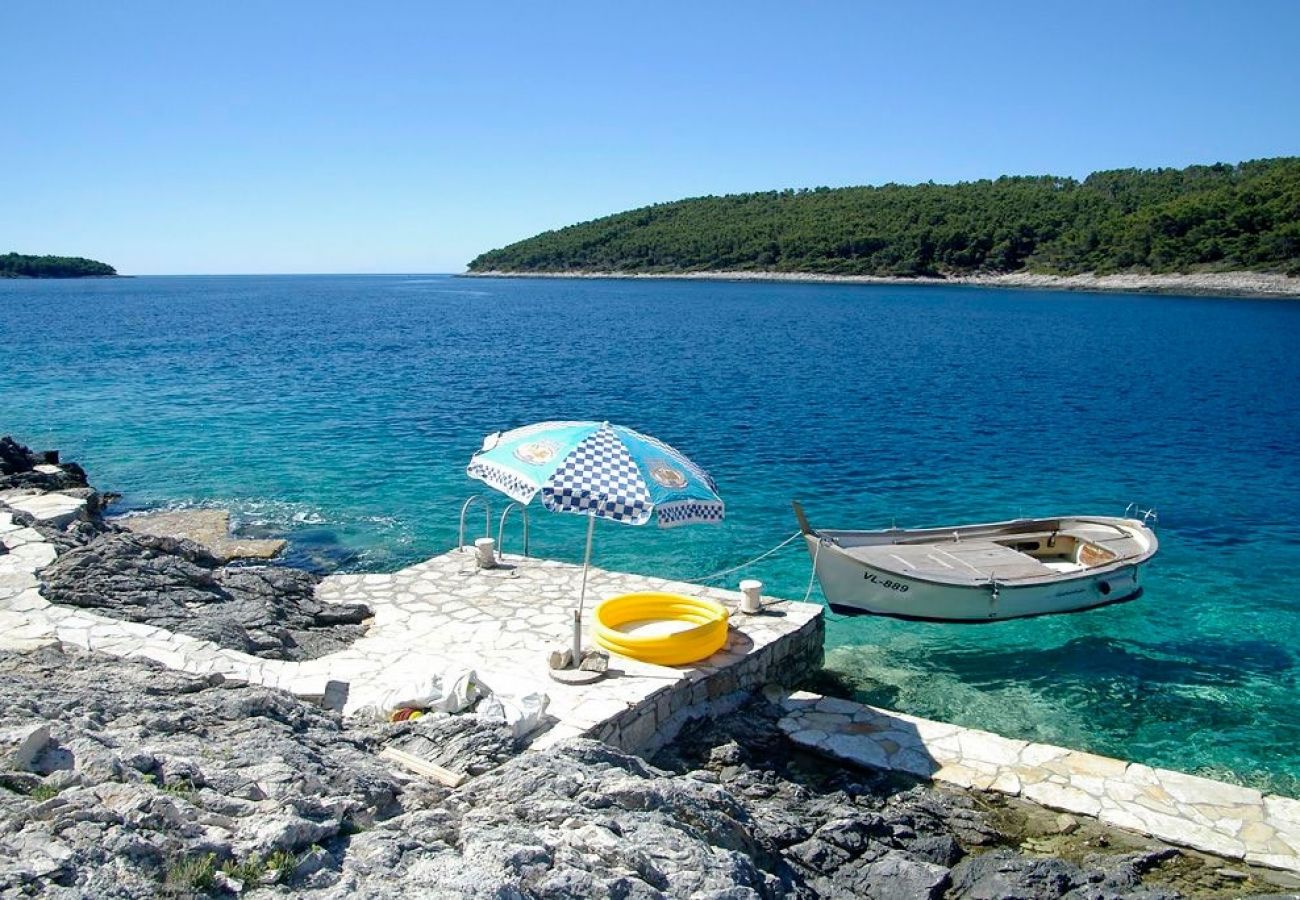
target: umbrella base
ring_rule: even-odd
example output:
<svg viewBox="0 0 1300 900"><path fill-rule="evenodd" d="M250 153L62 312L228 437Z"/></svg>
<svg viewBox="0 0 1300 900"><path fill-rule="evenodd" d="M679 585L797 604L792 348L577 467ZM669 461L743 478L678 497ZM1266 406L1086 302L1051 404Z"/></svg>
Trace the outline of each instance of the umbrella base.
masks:
<svg viewBox="0 0 1300 900"><path fill-rule="evenodd" d="M553 669L549 671L551 679L561 684L574 685L583 685L592 683L606 676L606 671L593 671L574 668L572 669Z"/></svg>

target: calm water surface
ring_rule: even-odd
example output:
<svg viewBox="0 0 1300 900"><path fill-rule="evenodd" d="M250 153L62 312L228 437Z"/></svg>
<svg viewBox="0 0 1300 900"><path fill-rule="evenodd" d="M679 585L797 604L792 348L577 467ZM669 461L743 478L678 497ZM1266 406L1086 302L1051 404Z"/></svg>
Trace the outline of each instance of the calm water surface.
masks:
<svg viewBox="0 0 1300 900"><path fill-rule="evenodd" d="M862 699L910 712L1300 794L1300 439L1300 303L958 288L363 277L157 278L80 282L0 282L0 430L85 463L98 487L123 492L125 506L223 504L249 532L288 533L294 562L352 569L391 569L443 551L455 541L459 503L477 487L462 472L485 432L546 418L606 418L673 442L714 473L729 507L725 525L666 531L599 523L598 565L687 578L747 560L794 531L789 499L802 498L814 523L844 527L908 526L1063 512L1120 513L1130 500L1159 507L1162 546L1139 601L1090 613L973 627L860 619L828 622L828 668ZM581 520L535 513L534 552L577 561L583 540ZM797 545L745 574L763 578L772 592L802 598L810 564Z"/></svg>

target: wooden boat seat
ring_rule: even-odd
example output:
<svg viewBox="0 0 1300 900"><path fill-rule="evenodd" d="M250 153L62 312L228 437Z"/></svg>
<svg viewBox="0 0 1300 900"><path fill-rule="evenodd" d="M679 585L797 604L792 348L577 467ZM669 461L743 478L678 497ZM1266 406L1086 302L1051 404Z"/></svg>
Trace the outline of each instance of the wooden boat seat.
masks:
<svg viewBox="0 0 1300 900"><path fill-rule="evenodd" d="M1080 540L1093 544L1114 555L1115 559L1121 559L1136 556L1143 552L1143 546L1129 534L1120 532L1116 529L1100 523L1077 523L1068 528L1068 533Z"/></svg>
<svg viewBox="0 0 1300 900"><path fill-rule="evenodd" d="M1055 572L1047 566L1027 555L1000 544L984 540L964 540L926 543L877 545L844 548L845 553L877 568L905 575L933 578L959 583L982 584L992 580L1002 581L1054 576Z"/></svg>

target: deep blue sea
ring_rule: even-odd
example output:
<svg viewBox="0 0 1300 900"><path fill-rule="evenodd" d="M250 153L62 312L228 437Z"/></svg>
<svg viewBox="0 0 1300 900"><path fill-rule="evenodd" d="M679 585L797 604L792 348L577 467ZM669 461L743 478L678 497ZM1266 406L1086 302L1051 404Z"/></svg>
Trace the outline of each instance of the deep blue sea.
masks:
<svg viewBox="0 0 1300 900"><path fill-rule="evenodd" d="M1300 795L1300 302L951 288L647 281L487 280L432 276L164 277L67 282L0 281L0 432L84 463L97 487L123 493L122 507L228 505L245 531L290 536L292 561L331 569L392 570L454 545L461 501L482 487L463 474L484 433L547 418L610 419L663 438L712 471L729 506L725 525L664 531L599 522L595 561L606 567L688 578L745 561L794 532L789 500L802 499L815 525L855 528L922 525L1064 512L1120 514L1131 500L1159 509L1161 548L1136 602L1079 614L970 627L861 619L828 622L827 667L859 698L905 711ZM583 521L538 511L532 516L534 553L579 560ZM810 561L797 544L743 575L763 578L772 594L803 597Z"/></svg>

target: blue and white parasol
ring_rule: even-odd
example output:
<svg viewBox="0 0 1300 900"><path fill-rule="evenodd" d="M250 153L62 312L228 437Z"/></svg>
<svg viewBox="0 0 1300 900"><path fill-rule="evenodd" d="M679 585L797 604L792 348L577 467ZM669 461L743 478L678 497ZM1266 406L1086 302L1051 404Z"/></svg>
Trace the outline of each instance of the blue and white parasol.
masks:
<svg viewBox="0 0 1300 900"><path fill-rule="evenodd" d="M660 441L629 428L598 422L543 422L488 436L469 464L466 473L526 505L540 492L544 507L553 511L578 513L635 525L645 524L654 516L661 528L700 522L717 523L724 518L724 504L710 475L680 452Z"/></svg>
<svg viewBox="0 0 1300 900"><path fill-rule="evenodd" d="M576 635L583 605L595 520L602 517L626 524L644 525L654 518L664 528L695 523L720 523L726 509L709 474L673 447L635 430L605 422L548 421L489 435L467 466L467 473L526 506L540 492L544 508L589 516L582 584L575 621L575 657L580 649Z"/></svg>

